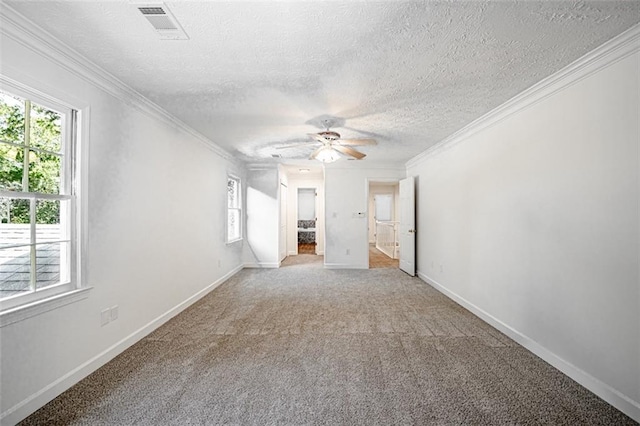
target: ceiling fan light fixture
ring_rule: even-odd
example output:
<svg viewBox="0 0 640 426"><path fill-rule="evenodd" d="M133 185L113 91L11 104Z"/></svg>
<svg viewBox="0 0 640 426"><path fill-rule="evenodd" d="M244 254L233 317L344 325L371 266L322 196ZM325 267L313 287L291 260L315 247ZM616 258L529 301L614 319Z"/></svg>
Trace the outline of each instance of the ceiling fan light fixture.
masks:
<svg viewBox="0 0 640 426"><path fill-rule="evenodd" d="M324 146L326 147L321 148L319 152L317 154L315 158L316 159L324 163L330 163L335 161L339 159L340 155L334 150L329 146Z"/></svg>

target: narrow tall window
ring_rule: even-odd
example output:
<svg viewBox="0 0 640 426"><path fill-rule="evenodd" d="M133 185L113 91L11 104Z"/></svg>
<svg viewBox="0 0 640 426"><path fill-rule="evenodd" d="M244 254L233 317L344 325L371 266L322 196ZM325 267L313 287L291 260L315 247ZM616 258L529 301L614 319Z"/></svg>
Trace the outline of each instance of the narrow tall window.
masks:
<svg viewBox="0 0 640 426"><path fill-rule="evenodd" d="M75 196L73 186L73 160L76 114L74 110L46 101L28 99L5 92L0 92L0 298L3 308L16 306L76 288L76 270L74 215Z"/></svg>
<svg viewBox="0 0 640 426"><path fill-rule="evenodd" d="M239 178L228 176L227 183L227 242L231 242L239 240L242 238L242 229L241 224L242 220L241 199L241 183Z"/></svg>

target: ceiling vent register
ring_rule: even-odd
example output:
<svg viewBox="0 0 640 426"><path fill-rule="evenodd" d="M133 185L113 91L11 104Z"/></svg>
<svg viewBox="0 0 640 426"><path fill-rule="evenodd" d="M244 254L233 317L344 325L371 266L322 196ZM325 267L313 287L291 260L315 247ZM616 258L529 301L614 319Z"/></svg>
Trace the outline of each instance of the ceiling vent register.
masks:
<svg viewBox="0 0 640 426"><path fill-rule="evenodd" d="M152 5L140 6L138 9L154 28L160 36L160 40L188 40L189 38L182 27L164 4L156 4Z"/></svg>

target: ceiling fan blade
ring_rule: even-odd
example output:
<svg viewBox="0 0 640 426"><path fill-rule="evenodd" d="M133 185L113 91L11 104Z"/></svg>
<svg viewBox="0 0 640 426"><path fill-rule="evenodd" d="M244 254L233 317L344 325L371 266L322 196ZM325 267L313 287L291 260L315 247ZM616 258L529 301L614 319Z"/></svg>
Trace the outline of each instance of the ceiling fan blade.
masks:
<svg viewBox="0 0 640 426"><path fill-rule="evenodd" d="M377 145L377 141L374 139L341 139L337 142L342 145L355 145L353 146L361 145L359 146L366 145Z"/></svg>
<svg viewBox="0 0 640 426"><path fill-rule="evenodd" d="M336 144L335 143L332 147L332 148L339 152L353 157L359 160L365 157L366 155L354 149L350 148L349 147Z"/></svg>
<svg viewBox="0 0 640 426"><path fill-rule="evenodd" d="M309 160L314 160L317 156L321 150L325 148L323 145L322 147L321 147L317 149L309 156Z"/></svg>
<svg viewBox="0 0 640 426"><path fill-rule="evenodd" d="M323 143L323 144L328 142L322 135L318 134L310 133L308 136L318 141Z"/></svg>

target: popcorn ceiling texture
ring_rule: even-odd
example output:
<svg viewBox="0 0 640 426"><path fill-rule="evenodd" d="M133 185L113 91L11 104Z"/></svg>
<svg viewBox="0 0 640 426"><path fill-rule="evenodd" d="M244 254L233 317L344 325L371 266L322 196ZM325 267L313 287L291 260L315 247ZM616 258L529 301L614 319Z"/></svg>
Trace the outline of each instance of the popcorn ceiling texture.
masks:
<svg viewBox="0 0 640 426"><path fill-rule="evenodd" d="M276 150L280 146L309 141L305 134L318 131L318 117L326 115L344 120L335 129L345 137L375 137L380 145L360 149L368 154L367 161L406 161L640 21L640 1L582 1L354 2L165 2L190 37L189 41L162 41L131 2L27 2L7 1L21 13L230 152L248 161L278 161L270 156L276 152L286 158L306 158L312 150L311 146Z"/></svg>

